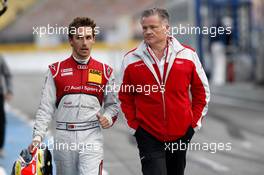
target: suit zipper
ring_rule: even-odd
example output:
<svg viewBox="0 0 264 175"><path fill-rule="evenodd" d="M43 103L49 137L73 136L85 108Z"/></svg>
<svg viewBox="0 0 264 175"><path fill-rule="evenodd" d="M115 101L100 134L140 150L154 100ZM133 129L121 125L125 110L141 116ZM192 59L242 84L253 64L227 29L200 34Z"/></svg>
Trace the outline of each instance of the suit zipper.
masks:
<svg viewBox="0 0 264 175"><path fill-rule="evenodd" d="M166 120L166 115L165 106L165 102L164 91L161 91L162 95L163 106L163 110L164 120ZM162 87L164 86L163 84Z"/></svg>
<svg viewBox="0 0 264 175"><path fill-rule="evenodd" d="M83 86L82 88L83 84L82 82L83 80L83 70L81 70L81 76L80 87L81 85L79 96L79 107L77 113L77 118L76 116L77 120L79 117L81 105L81 98L82 90Z"/></svg>
<svg viewBox="0 0 264 175"><path fill-rule="evenodd" d="M163 90L161 91L162 95L163 109L163 110L164 125L166 126L166 124L167 126L166 114L166 110L165 106L166 108L165 99L165 93L164 95L165 92ZM165 137L167 134L166 135L167 131L166 133L166 127L165 128ZM165 85L161 86L164 87L164 86ZM164 139L165 141L165 138Z"/></svg>

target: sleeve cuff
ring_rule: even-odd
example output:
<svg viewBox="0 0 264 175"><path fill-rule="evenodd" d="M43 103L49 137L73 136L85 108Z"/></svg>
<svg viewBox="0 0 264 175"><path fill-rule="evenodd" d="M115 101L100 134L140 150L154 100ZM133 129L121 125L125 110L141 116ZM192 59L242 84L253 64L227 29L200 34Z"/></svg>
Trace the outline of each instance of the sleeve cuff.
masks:
<svg viewBox="0 0 264 175"><path fill-rule="evenodd" d="M108 121L111 127L113 124L113 120L111 114L107 113L104 113L103 116L106 117L106 118Z"/></svg>
<svg viewBox="0 0 264 175"><path fill-rule="evenodd" d="M133 135L135 135L135 133L139 126L139 123L138 122L134 122L130 124L128 124L129 130L129 132Z"/></svg>
<svg viewBox="0 0 264 175"><path fill-rule="evenodd" d="M197 126L193 128L195 132L198 132L199 131L201 127Z"/></svg>
<svg viewBox="0 0 264 175"><path fill-rule="evenodd" d="M201 129L201 126L198 125L194 123L193 122L192 127L196 133L197 132Z"/></svg>

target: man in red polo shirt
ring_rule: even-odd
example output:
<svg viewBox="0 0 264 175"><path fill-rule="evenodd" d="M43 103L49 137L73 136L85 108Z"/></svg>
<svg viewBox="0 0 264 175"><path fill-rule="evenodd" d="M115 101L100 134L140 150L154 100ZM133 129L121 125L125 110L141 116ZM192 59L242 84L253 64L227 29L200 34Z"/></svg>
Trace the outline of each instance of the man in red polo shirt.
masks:
<svg viewBox="0 0 264 175"><path fill-rule="evenodd" d="M153 8L143 12L141 18L141 22L144 40L137 48L127 53L123 61L123 79L121 88L119 95L122 110L127 120L128 125L135 136L137 141L142 167L142 171L144 175L183 175L186 163L186 155L187 147L184 149L172 149L172 145L176 148L176 144L180 148L180 144L188 144L192 137L195 131L200 130L202 118L206 115L210 95L208 81L196 52L192 49L179 43L176 38L168 35L169 31L169 13L164 9ZM142 91L148 85L152 91L150 93Z"/></svg>

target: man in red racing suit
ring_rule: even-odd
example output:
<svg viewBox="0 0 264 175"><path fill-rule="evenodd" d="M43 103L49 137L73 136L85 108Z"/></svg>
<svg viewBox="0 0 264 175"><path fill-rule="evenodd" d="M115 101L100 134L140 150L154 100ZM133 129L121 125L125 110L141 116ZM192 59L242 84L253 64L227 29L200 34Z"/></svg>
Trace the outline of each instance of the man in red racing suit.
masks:
<svg viewBox="0 0 264 175"><path fill-rule="evenodd" d="M58 175L95 175L102 174L103 152L103 140L101 128L105 129L111 127L115 121L118 113L117 97L115 93L105 91L108 86L114 86L114 76L112 68L90 56L91 47L94 42L94 33L95 23L90 18L75 18L68 28L73 29L78 29L76 34L69 34L69 40L73 50L72 56L63 61L52 64L49 68L43 90L40 105L36 115L36 119L33 134L33 141L30 147L32 151L34 146L40 143L44 138L46 134L49 122L53 119L56 123L56 129L54 139L54 158L56 166L56 171ZM87 32L91 28L93 32Z"/></svg>

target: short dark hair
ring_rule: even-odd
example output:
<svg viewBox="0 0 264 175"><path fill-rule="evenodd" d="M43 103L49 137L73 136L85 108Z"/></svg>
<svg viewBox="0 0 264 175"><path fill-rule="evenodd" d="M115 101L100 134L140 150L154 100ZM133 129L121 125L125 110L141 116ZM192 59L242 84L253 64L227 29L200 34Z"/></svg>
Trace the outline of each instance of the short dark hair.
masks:
<svg viewBox="0 0 264 175"><path fill-rule="evenodd" d="M145 10L142 12L141 19L145 17L148 17L153 15L157 15L163 20L167 20L165 21L169 22L169 14L167 10L166 9L158 8L153 8Z"/></svg>
<svg viewBox="0 0 264 175"><path fill-rule="evenodd" d="M69 24L69 28L68 37L71 38L73 37L73 32L76 32L79 27L91 27L92 29L93 38L95 35L95 31L96 23L91 19L87 17L77 17Z"/></svg>

